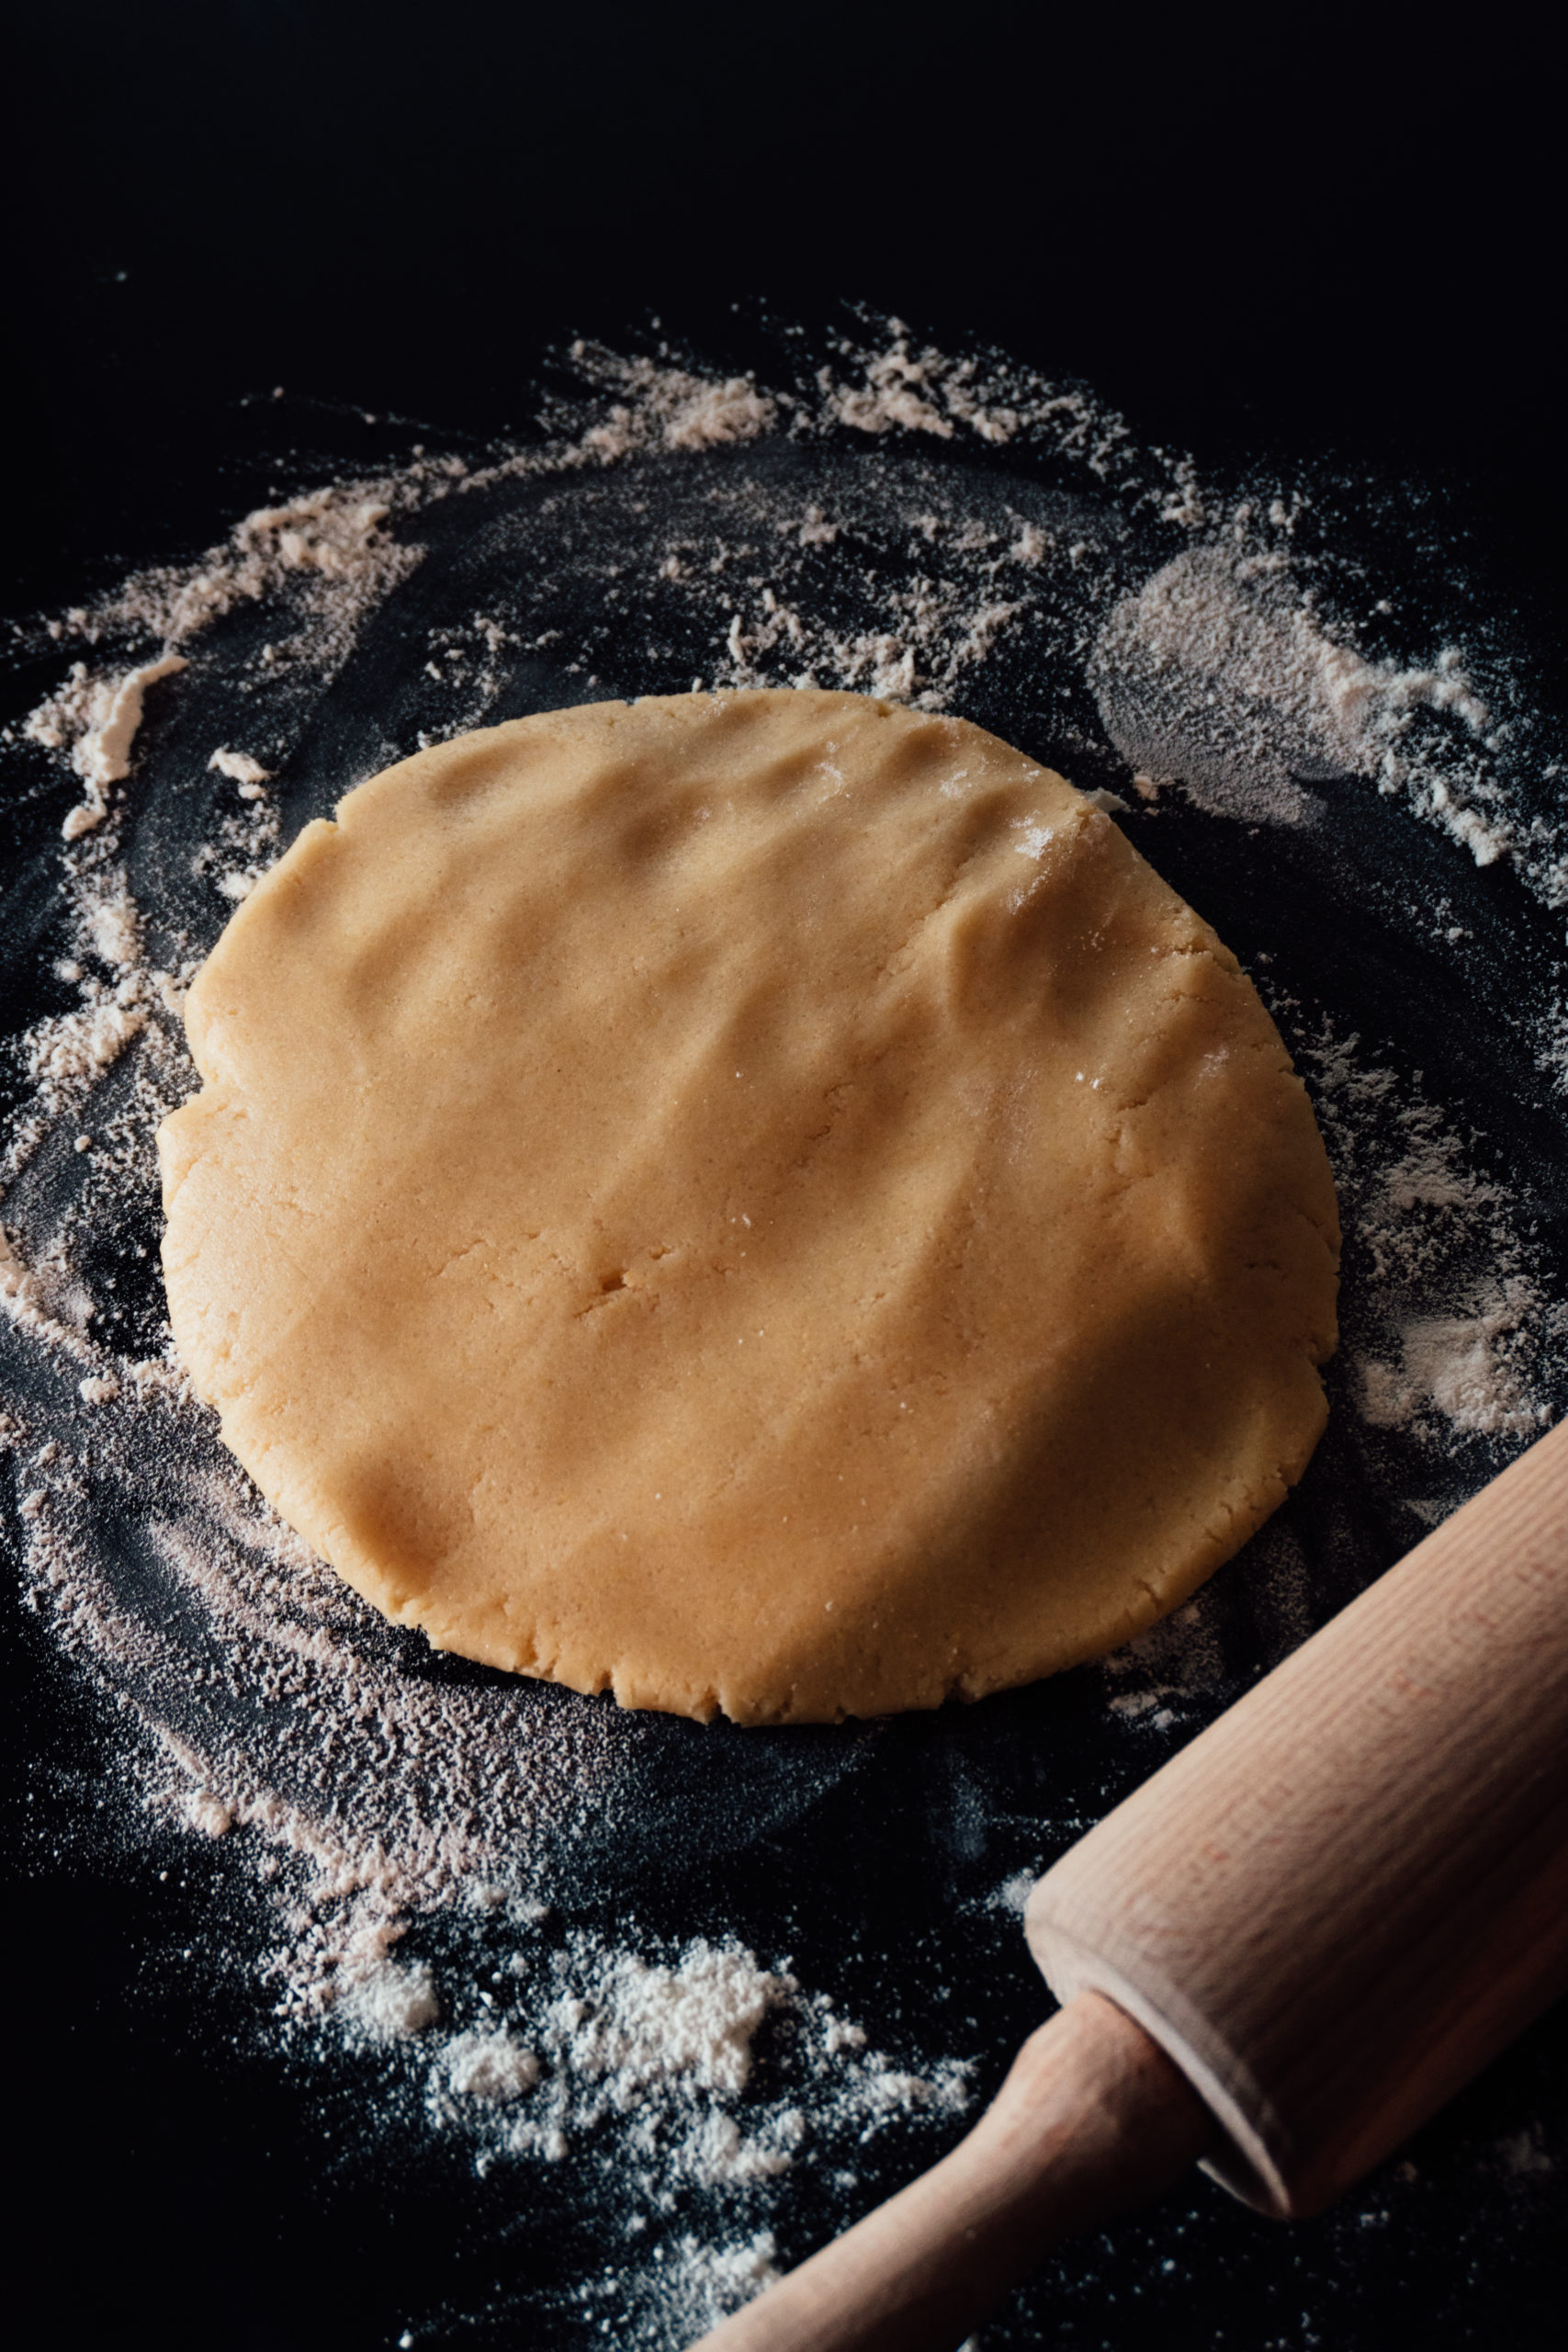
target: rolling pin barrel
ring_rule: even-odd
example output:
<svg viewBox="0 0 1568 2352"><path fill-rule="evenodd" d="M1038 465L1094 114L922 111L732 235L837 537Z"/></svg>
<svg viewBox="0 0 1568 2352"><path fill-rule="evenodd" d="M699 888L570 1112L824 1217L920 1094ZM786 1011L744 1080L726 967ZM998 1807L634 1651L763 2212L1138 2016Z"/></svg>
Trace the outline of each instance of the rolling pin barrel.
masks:
<svg viewBox="0 0 1568 2352"><path fill-rule="evenodd" d="M1568 1424L1543 1439L1250 1692L1084 1838L1037 1884L1025 1918L1031 1948L1060 2000L1096 1989L1144 2026L1199 2090L1226 2134L1208 2167L1247 2200L1280 2216L1315 2212L1391 2151L1568 1984Z"/></svg>

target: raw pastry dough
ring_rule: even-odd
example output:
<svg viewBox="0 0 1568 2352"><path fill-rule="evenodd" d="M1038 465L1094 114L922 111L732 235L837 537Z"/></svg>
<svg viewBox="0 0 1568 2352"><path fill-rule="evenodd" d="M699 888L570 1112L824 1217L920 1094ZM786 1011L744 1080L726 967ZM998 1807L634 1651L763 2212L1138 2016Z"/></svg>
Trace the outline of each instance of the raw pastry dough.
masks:
<svg viewBox="0 0 1568 2352"><path fill-rule="evenodd" d="M761 1724L926 1707L1036 1677L1117 1645L1181 1600L1271 1512L1315 1444L1326 1409L1316 1366L1333 1349L1337 1221L1330 1174L1307 1101L1270 1021L1231 956L1087 797L975 726L850 695L778 690L603 704L522 719L419 753L349 793L334 823L314 821L235 915L190 993L186 1021L206 1090L163 1127L168 1295L178 1349L233 1451L282 1513L378 1609L467 1656L644 1706Z"/></svg>

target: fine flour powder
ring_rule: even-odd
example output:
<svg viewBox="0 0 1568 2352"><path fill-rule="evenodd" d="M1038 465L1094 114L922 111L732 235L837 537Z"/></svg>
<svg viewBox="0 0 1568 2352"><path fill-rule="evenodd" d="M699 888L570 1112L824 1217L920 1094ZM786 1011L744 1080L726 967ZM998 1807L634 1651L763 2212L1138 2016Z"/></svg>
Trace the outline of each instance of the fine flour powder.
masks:
<svg viewBox="0 0 1568 2352"><path fill-rule="evenodd" d="M40 841L34 1014L15 1042L0 1189L5 1445L15 1483L27 1596L50 1648L100 1702L117 1801L75 1834L164 1869L185 1842L221 1864L230 1906L187 1965L242 2036L356 2096L365 2145L468 2150L478 2179L567 2177L605 2251L547 2306L561 2339L677 2346L774 2275L790 2196L824 2183L840 2218L946 2145L993 2058L963 1973L987 1936L1009 1953L1030 1877L1126 1778L1211 1715L1384 1563L1478 1486L1568 1404L1560 1204L1550 1169L1568 1066L1561 771L1518 648L1410 551L1398 502L1323 477L1223 484L1136 442L1093 398L986 356L921 351L894 322L818 347L784 337L771 377L708 368L687 354L574 349L574 379L524 447L410 452L380 476L282 492L193 562L136 573L97 603L18 628L17 651L51 678L0 741L15 807ZM1375 1536L1347 1508L1289 1507L1194 1603L1079 1679L1095 1689L1099 1748L1002 1835L948 1761L943 1721L919 1727L920 1788L954 1861L918 2016L881 2009L874 1988L911 1967L849 1920L807 1967L782 1915L678 1929L624 1892L705 1840L785 1837L887 1752L874 1726L721 1756L722 1817L682 1796L682 1730L525 1682L434 1670L314 1560L222 1453L168 1345L158 1281L154 1128L194 1088L179 1016L184 993L226 918L307 820L395 757L499 718L616 695L788 684L851 688L977 719L1089 788L1241 955L1287 1037L1329 1144L1347 1230L1342 1336L1325 1474L1378 1497ZM1521 2196L1551 2166L1536 2124L1494 2166ZM1408 1014L1386 971L1421 971L1454 1023ZM457 2308L411 2316L410 2343L463 2340Z"/></svg>

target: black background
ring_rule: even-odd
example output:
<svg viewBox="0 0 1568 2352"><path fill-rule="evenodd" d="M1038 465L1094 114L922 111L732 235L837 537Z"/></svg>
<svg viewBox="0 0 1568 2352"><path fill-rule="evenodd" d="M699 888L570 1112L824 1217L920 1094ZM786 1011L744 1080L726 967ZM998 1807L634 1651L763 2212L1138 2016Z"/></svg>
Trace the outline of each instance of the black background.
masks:
<svg viewBox="0 0 1568 2352"><path fill-rule="evenodd" d="M66 4L17 13L7 72L13 426L6 605L77 594L102 559L189 546L223 513L236 399L274 387L473 432L525 425L542 351L570 333L612 334L651 311L716 355L746 344L736 300L812 322L859 298L937 337L987 336L1053 373L1085 377L1149 436L1227 462L1250 452L1337 453L1455 492L1514 600L1551 597L1565 516L1556 74L1542 16L1494 8L1455 28L1415 9L1261 9L1233 25L1213 13L959 4L931 14L804 0L786 6L473 6L473 0L186 0L144 6Z"/></svg>
<svg viewBox="0 0 1568 2352"><path fill-rule="evenodd" d="M372 6L335 0L202 0L202 5L59 6L16 14L6 45L7 492L1 607L13 613L86 595L125 565L208 542L294 463L367 461L427 437L526 428L549 345L580 332L615 340L652 313L710 358L746 361L759 310L819 325L846 300L897 313L937 342L987 338L1122 405L1137 433L1230 468L1251 455L1324 456L1427 481L1538 643L1561 643L1562 531L1560 171L1546 32L1494 10L1454 30L1412 11L1271 10L1243 24L1008 6L952 6L938 17L800 0L789 7ZM136 1927L102 1869L33 1841L11 1953L28 2199L20 2256L49 2298L13 2342L264 2347L382 2342L371 2282L323 2252L342 2221L304 2211L260 2086L211 2074L183 2031L179 1981L141 1972L202 1892L169 1882L167 1916ZM17 1799L47 1747L80 1775L94 1726L11 1710ZM1487 2341L1482 2284L1452 2342ZM1516 2301L1503 2331L1513 2345L1540 2342Z"/></svg>

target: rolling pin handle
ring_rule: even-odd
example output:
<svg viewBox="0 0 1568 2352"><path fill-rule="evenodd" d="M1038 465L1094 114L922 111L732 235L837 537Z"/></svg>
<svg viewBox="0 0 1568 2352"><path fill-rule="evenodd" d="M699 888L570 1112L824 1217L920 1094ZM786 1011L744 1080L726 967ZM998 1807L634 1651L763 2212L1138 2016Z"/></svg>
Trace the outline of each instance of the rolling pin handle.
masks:
<svg viewBox="0 0 1568 2352"><path fill-rule="evenodd" d="M1099 1994L1086 1992L1025 2041L1001 2089L976 2127L946 2158L704 2338L699 2352L953 2352L1059 2240L1161 2195L1207 2153L1217 2132L1210 2113L1180 2072L1142 2029Z"/></svg>

